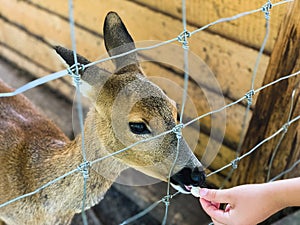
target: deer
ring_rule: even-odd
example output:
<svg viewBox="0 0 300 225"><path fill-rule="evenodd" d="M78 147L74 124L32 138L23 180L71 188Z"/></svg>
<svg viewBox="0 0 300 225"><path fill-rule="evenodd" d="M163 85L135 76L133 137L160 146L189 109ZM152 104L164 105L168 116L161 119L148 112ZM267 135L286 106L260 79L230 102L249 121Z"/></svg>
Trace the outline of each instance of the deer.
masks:
<svg viewBox="0 0 300 225"><path fill-rule="evenodd" d="M115 152L129 145L172 129L178 125L176 103L166 95L162 89L147 78L138 61L138 54L134 52L111 60L116 67L112 74L95 65L87 67L81 73L81 91L92 103L84 123L84 136L85 150L89 160L93 160ZM79 133L73 140L69 140L66 136L51 120L47 118L23 95L19 95L12 97L0 98L0 204L35 190L50 181L78 167L83 162L82 147L82 137ZM171 183L174 188L184 193L190 193L192 187L201 187L205 181L204 167L194 154L183 137L178 137L178 132L170 132L158 138L133 146L128 150L112 156L98 162L88 168L89 175L86 185L86 202L84 211L99 203L121 172L128 168L133 168L145 174L163 181ZM0 208L0 218L5 224L12 225L60 224L65 225L70 224L74 215L82 211L83 183L83 174L79 172L67 176L35 194L19 200ZM134 41L118 14L110 11L105 18L103 29L105 47L110 56L114 56L135 49ZM55 46L56 53L70 66L74 65L73 51L60 46ZM91 62L78 53L77 60L82 66ZM0 93L9 92L13 90L1 81L0 86ZM173 173L168 176L173 165ZM177 156L176 164L172 164Z"/></svg>

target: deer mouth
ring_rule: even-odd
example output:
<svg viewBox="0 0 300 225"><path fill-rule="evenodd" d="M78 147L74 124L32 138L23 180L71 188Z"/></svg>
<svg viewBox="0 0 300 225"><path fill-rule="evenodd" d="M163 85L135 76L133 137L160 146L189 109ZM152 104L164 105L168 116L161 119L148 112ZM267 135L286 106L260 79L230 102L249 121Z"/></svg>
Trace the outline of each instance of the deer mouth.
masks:
<svg viewBox="0 0 300 225"><path fill-rule="evenodd" d="M198 168L190 169L192 168L184 168L178 172L171 177L170 182L173 188L184 194L190 194L197 195L197 198L200 188L200 187L204 185L206 176L203 170L201 170Z"/></svg>

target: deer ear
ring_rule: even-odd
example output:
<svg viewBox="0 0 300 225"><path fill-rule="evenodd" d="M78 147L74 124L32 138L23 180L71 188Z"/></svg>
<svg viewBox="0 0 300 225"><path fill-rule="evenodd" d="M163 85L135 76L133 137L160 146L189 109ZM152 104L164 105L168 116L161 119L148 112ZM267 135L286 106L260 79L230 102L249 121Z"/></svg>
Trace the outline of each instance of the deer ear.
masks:
<svg viewBox="0 0 300 225"><path fill-rule="evenodd" d="M73 51L72 51L61 46L54 46L54 49L59 56L70 66L71 66L75 63L74 58ZM83 57L78 54L77 55L77 59L78 63L86 65L86 64L90 63L90 61Z"/></svg>
<svg viewBox="0 0 300 225"><path fill-rule="evenodd" d="M104 83L107 78L111 73L94 65L91 66L88 67L87 66L81 75L81 79L85 82L83 82L83 88L82 86L81 91L86 97L91 97L93 90L93 86L98 86ZM74 65L74 60L73 51L70 50L60 46L55 46L54 48L56 52L63 60L68 66L70 66ZM90 61L78 54L77 55L77 59L78 63L85 65L90 63Z"/></svg>
<svg viewBox="0 0 300 225"><path fill-rule="evenodd" d="M93 86L101 81L105 77L111 74L107 71L96 66L97 65L93 65L84 69L81 79ZM63 60L68 66L72 66L74 64L74 60L73 51L70 50L60 46L55 46L54 48L56 52ZM77 55L77 59L78 63L85 65L90 63L90 61L78 54Z"/></svg>
<svg viewBox="0 0 300 225"><path fill-rule="evenodd" d="M105 19L104 26L103 30L106 49L110 56L113 56L127 52L135 49L135 45L133 40L126 28L124 24L118 14L114 12L109 12ZM138 70L139 68L139 64L137 59L137 55L135 52L130 54L126 55L112 60L116 67L117 72Z"/></svg>

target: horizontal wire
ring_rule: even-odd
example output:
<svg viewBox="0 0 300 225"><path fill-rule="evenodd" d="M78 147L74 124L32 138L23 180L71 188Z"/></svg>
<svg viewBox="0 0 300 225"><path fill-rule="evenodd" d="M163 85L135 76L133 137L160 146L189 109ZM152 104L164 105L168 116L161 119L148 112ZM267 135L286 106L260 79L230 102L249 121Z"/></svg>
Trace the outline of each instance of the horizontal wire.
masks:
<svg viewBox="0 0 300 225"><path fill-rule="evenodd" d="M291 167L284 171L279 174L270 180L269 182L272 182L278 179L286 174L290 172L299 164L300 164L300 159L296 161Z"/></svg>
<svg viewBox="0 0 300 225"><path fill-rule="evenodd" d="M179 40L179 35L178 37L159 43L151 46L145 47L136 48L126 52L113 56L98 60L90 63L85 66L88 67L114 59L128 55L140 51L145 51L160 47L171 43ZM252 14L257 12L262 11L262 6L258 9L238 14L234 16L225 18L219 19L213 22L202 27L191 32L189 32L189 37L193 36L192 35L204 30L211 26L219 23L226 22L237 19L244 16ZM285 0L287 1L283 1L276 3L272 4L272 8L282 4L292 2L295 0Z"/></svg>
<svg viewBox="0 0 300 225"><path fill-rule="evenodd" d="M237 14L233 16L219 19L208 24L202 27L191 32L189 33L192 35L204 30L205 29L209 28L209 27L220 23L227 22L238 19L242 17L262 11L262 7L260 7L260 8L245 12ZM272 4L272 7L275 7L279 5L295 1L293 0L285 0L287 1L283 1L276 3Z"/></svg>
<svg viewBox="0 0 300 225"><path fill-rule="evenodd" d="M218 109L211 111L195 118L191 120L183 125L185 127L205 117L219 112L234 105L235 105L243 100L247 98L246 94L245 96L244 96L237 100ZM279 82L290 78L296 76L300 74L300 70L294 73L280 78L274 81L259 88L255 90L253 90L254 95L255 94L263 90L264 89L269 87Z"/></svg>
<svg viewBox="0 0 300 225"><path fill-rule="evenodd" d="M62 77L68 75L68 70L61 70L63 71L56 72L51 74L44 77L39 78L28 83L24 85L12 92L4 93L0 93L0 98L3 97L10 97L15 96L24 92L28 90L36 87L43 84L48 82Z"/></svg>
<svg viewBox="0 0 300 225"><path fill-rule="evenodd" d="M116 55L112 56L102 59L95 61L85 65L85 67L88 67L93 66L100 63L108 61L114 59L122 57L130 54L135 53L139 51L144 51L149 50L160 47L161 46L169 44L178 40L177 36L176 38L171 39L157 44L146 47L142 47L136 48L126 52Z"/></svg>
<svg viewBox="0 0 300 225"><path fill-rule="evenodd" d="M61 176L60 176L49 182L40 187L33 191L17 197L8 201L4 203L0 204L0 208L4 207L10 204L22 199L33 195L36 194L42 190L53 184L70 175L76 172L80 171L80 169L78 168L75 169L70 171Z"/></svg>
<svg viewBox="0 0 300 225"><path fill-rule="evenodd" d="M270 136L263 140L255 146L250 150L244 154L242 156L238 157L230 163L215 171L207 175L207 177L208 177L214 174L218 173L227 168L232 166L233 165L233 161L237 160L239 161L246 157L250 155L255 151L261 146L268 141L272 139L282 132L286 130L286 124L290 125L295 122L299 120L300 119L300 115L298 115L298 116L291 120L287 123L286 123L278 130Z"/></svg>
<svg viewBox="0 0 300 225"><path fill-rule="evenodd" d="M161 203L166 201L166 197L168 196L164 196L163 198L155 202L148 207L143 210L137 214L127 219L120 224L121 225L125 225L133 222L149 213L151 211ZM169 196L169 199L171 199L177 195L181 193L179 191Z"/></svg>
<svg viewBox="0 0 300 225"><path fill-rule="evenodd" d="M124 225L129 224L135 221L149 213L151 211L159 205L163 200L162 199L160 200L156 202L155 202L148 207L142 211L131 217L122 222L120 225Z"/></svg>
<svg viewBox="0 0 300 225"><path fill-rule="evenodd" d="M243 97L235 101L220 108L209 112L199 116L194 119L193 119L188 122L184 124L183 123L183 127L185 127L205 117L219 112L225 110L225 109L237 104L243 100L246 99L246 96L243 96Z"/></svg>
<svg viewBox="0 0 300 225"><path fill-rule="evenodd" d="M142 143L143 143L153 140L170 133L174 131L172 130L168 130L153 137L141 140L130 145L124 148L113 153L107 155L100 158L98 158L92 161L90 161L90 166L92 166L92 165L101 161L110 157L121 153L128 150L133 147Z"/></svg>
<svg viewBox="0 0 300 225"><path fill-rule="evenodd" d="M292 77L296 76L300 74L300 70L292 74L284 76L278 79L263 86L255 90L254 89L254 93L256 93L264 89L277 83L283 80L288 79Z"/></svg>

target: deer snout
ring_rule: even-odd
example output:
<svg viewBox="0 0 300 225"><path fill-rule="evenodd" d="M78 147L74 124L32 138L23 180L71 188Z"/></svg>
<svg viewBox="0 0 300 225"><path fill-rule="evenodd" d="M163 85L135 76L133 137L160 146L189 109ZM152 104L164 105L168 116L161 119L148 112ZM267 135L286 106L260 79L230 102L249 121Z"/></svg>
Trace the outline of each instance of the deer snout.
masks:
<svg viewBox="0 0 300 225"><path fill-rule="evenodd" d="M174 188L182 193L186 194L190 194L192 186L193 187L199 187L203 186L206 177L205 173L201 167L196 167L192 168L188 167L185 167L171 177L170 182L171 184Z"/></svg>

